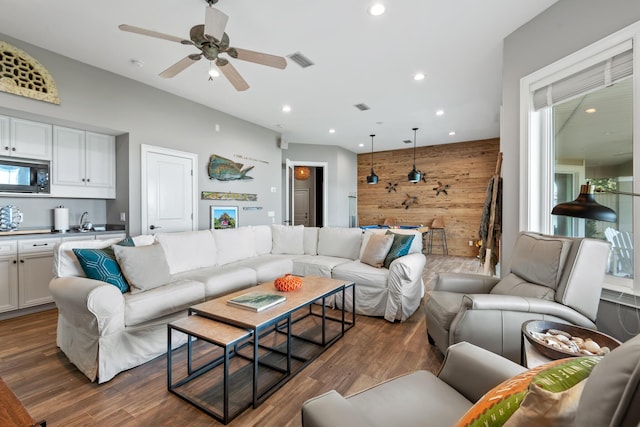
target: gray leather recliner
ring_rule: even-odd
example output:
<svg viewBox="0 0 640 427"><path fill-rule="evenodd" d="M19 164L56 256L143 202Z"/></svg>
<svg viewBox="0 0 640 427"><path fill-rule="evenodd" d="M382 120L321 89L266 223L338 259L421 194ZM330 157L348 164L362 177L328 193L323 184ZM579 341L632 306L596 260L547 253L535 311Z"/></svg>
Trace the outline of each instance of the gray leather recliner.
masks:
<svg viewBox="0 0 640 427"><path fill-rule="evenodd" d="M500 356L468 343L464 342L449 347L442 367L437 376L425 371L417 371L380 384L345 398L334 390L304 402L302 409L302 426L307 427L376 427L453 426L482 395L505 380L523 371L522 367ZM637 427L640 420L640 336L636 336L607 355L597 364L587 379L579 401L576 417L572 426Z"/></svg>
<svg viewBox="0 0 640 427"><path fill-rule="evenodd" d="M523 231L518 237L507 266L503 266L501 279L479 275L456 273L442 273L437 276L425 306L429 342L436 345L443 353L451 344L467 341L519 363L521 356L521 326L524 321L534 319L551 320L596 329L595 321L610 247L607 242L593 239L550 236Z"/></svg>

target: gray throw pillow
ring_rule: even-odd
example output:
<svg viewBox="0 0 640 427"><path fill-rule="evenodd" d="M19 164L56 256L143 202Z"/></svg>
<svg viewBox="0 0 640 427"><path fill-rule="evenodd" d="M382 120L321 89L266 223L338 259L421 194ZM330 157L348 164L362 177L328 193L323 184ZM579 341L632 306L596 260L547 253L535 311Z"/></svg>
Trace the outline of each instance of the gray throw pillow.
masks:
<svg viewBox="0 0 640 427"><path fill-rule="evenodd" d="M361 262L377 268L383 267L385 259L394 241L393 235L379 234L372 234L370 237L364 251Z"/></svg>
<svg viewBox="0 0 640 427"><path fill-rule="evenodd" d="M168 283L171 279L169 268L164 251L161 245L157 244L134 247L112 246L117 261L126 279L130 286L130 292L134 294L158 287Z"/></svg>

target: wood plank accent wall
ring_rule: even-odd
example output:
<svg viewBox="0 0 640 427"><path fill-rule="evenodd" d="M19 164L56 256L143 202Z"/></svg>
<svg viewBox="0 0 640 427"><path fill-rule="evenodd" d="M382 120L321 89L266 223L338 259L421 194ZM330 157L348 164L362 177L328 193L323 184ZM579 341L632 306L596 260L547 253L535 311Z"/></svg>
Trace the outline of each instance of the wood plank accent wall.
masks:
<svg viewBox="0 0 640 427"><path fill-rule="evenodd" d="M500 147L499 138L491 139L422 147L416 148L416 169L426 172L426 184L424 181L414 184L407 181L407 175L413 167L413 148L373 153L374 170L379 177L378 185L370 185L366 183L366 176L370 174L371 164L371 153L358 154L358 217L359 225L382 224L387 217L395 217L398 225L430 225L434 217L444 217L449 255L475 257L478 253L477 247L469 247L469 240L476 241L489 181L494 172ZM448 195L441 193L437 195L435 189L439 181L444 185L449 184ZM408 196L417 196L417 202L406 209L402 204ZM389 192L386 187L391 183L397 183L396 191ZM441 253L434 247L433 253Z"/></svg>

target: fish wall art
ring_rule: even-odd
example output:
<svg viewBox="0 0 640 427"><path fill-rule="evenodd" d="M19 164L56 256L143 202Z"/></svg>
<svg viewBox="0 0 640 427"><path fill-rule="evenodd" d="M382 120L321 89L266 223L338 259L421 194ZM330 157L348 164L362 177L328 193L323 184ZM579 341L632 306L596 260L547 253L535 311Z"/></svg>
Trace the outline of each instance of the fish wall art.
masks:
<svg viewBox="0 0 640 427"><path fill-rule="evenodd" d="M243 180L254 179L246 174L255 167L253 165L243 169L243 164L235 162L231 160L215 154L211 154L208 167L208 172L210 179L215 179L221 181Z"/></svg>

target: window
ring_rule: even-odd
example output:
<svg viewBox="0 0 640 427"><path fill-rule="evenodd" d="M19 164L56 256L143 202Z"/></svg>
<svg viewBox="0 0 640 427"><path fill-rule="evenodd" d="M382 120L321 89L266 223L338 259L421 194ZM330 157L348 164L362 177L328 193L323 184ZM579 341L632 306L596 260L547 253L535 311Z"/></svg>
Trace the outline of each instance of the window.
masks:
<svg viewBox="0 0 640 427"><path fill-rule="evenodd" d="M631 192L640 190L640 156L638 132L640 121L632 112L638 111L640 62L632 47L640 36L640 24L635 24L521 80L521 153L520 228L563 236L583 236L610 241L612 249L608 262L605 287L640 294L640 283L634 284L634 272L640 264L640 254L635 254L632 247L640 245L640 221L634 221L634 209L640 213L640 197L602 193L596 193L596 201L618 212L618 222L612 223L550 215L552 207L559 203L576 199L581 184L589 182L604 190Z"/></svg>

